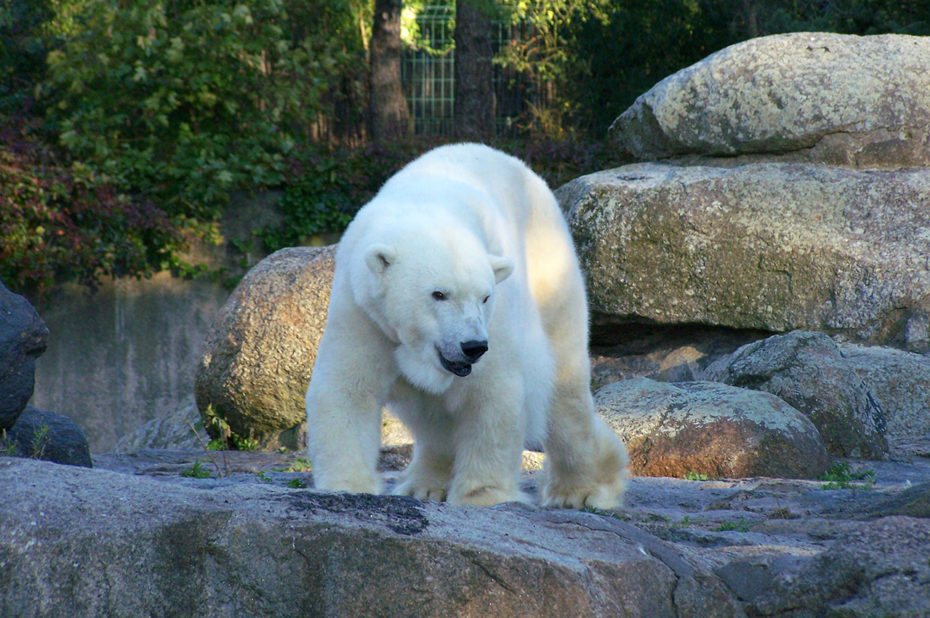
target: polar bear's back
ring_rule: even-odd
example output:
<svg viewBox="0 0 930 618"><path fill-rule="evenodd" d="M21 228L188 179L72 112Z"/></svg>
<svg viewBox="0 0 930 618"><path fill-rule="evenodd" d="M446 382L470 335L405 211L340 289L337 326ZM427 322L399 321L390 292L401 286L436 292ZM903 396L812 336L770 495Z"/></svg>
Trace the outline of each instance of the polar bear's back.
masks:
<svg viewBox="0 0 930 618"><path fill-rule="evenodd" d="M476 206L476 217L486 229L489 239L502 232L511 237L498 241L507 249L523 255L511 255L525 270L531 292L546 322L547 315L564 315L564 303L570 299L577 304L579 297L581 305L571 311L579 314L581 320L587 320L583 291L580 296L576 293L583 285L569 230L555 197L544 181L519 159L481 144L463 143L443 146L429 152L410 163L386 183L381 192L387 198L392 195L403 195L407 202L403 207L407 213L417 208L416 199L410 199L419 191L424 191L421 203L433 209L444 192L455 199L451 200L459 209L469 192L482 197L475 202L493 203L493 213L481 212L481 206ZM438 179L438 182L423 182L426 178ZM439 213L426 213L431 217Z"/></svg>

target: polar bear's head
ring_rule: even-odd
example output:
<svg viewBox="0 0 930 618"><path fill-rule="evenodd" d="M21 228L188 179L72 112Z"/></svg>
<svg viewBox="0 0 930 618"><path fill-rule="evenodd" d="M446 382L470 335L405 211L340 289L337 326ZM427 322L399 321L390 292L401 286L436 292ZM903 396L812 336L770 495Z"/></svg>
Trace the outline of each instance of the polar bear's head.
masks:
<svg viewBox="0 0 930 618"><path fill-rule="evenodd" d="M368 283L363 306L368 314L396 345L395 355L400 371L411 384L429 392L438 394L449 388L455 376L464 377L471 373L472 367L494 343L488 341L488 328L495 305L496 285L512 274L513 262L508 258L489 254L476 239L467 234L450 233L445 235L429 234L409 244L372 243L364 251Z"/></svg>

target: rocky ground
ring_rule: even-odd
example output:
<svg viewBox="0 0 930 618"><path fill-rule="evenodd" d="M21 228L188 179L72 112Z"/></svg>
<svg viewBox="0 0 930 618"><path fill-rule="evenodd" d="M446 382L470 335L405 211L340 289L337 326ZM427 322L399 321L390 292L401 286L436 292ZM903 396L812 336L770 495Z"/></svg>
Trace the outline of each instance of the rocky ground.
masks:
<svg viewBox="0 0 930 618"><path fill-rule="evenodd" d="M73 600L87 614L144 612L155 616L193 609L206 616L233 610L268 616L310 610L330 615L358 612L386 615L483 615L518 611L526 615L759 615L920 616L930 611L930 445L915 444L911 450L924 453L905 460L871 461L839 460L841 473L835 482L760 478L691 480L641 477L631 479L624 507L611 513L550 510L514 504L482 509L397 498L316 493L304 459L292 454L150 449L131 454L96 455L93 470L20 459L0 458L0 485L11 507L1 511L0 571L11 585L0 586L0 615L55 615ZM385 449L381 464L389 480L407 460L409 448ZM535 492L534 470L524 472L525 489ZM43 600L38 606L27 603L30 593ZM527 468L535 468L536 458L526 457ZM206 478L190 477L195 468Z"/></svg>

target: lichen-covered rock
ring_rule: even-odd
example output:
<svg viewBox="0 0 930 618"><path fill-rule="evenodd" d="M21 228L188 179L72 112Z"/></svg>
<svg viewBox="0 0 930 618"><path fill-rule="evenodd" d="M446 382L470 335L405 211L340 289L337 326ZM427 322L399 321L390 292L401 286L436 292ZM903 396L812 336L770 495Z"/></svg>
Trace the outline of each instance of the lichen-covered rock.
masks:
<svg viewBox="0 0 930 618"><path fill-rule="evenodd" d="M778 398L771 395L709 382L662 383L643 378L609 384L595 393L595 405L598 412L625 442L629 453L631 473L636 475L684 477L690 473L719 477L770 476L794 478L812 478L821 475L830 463L823 443L814 425L802 414Z"/></svg>
<svg viewBox="0 0 930 618"><path fill-rule="evenodd" d="M809 32L767 36L732 45L662 80L633 103L610 127L611 136L620 148L645 161L680 154L728 155L796 152L809 161L858 166L914 166L930 164L930 38L897 35L859 36Z"/></svg>
<svg viewBox="0 0 930 618"><path fill-rule="evenodd" d="M299 448L301 427L305 422L304 397L312 370L319 341L325 326L334 266L335 246L323 248L286 248L268 256L251 269L233 292L217 318L213 330L205 339L195 379L195 395L198 408L203 414L210 405L238 436L256 439L261 446Z"/></svg>
<svg viewBox="0 0 930 618"><path fill-rule="evenodd" d="M32 396L35 382L35 361L45 351L49 335L49 331L43 320L29 302L24 297L12 292L0 281L0 430L12 428Z"/></svg>
<svg viewBox="0 0 930 618"><path fill-rule="evenodd" d="M822 333L794 332L785 335L778 335L743 346L730 356L714 362L703 373L704 379L719 381L734 386L772 393L806 415L817 428L830 452L841 456L877 459L887 457L888 447L884 434L886 423L884 415L861 378L852 369L835 342Z"/></svg>
<svg viewBox="0 0 930 618"><path fill-rule="evenodd" d="M577 178L556 191L569 220L587 282L591 308L601 322L695 323L781 332L799 329L841 333L853 340L894 345L920 352L930 350L927 328L920 329L930 315L930 169L860 171L804 164L764 163L726 168L651 163L630 165Z"/></svg>

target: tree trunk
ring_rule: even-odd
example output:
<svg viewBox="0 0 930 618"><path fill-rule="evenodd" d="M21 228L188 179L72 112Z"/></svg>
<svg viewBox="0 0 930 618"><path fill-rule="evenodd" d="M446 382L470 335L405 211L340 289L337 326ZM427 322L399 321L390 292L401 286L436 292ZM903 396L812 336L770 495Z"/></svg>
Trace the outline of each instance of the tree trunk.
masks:
<svg viewBox="0 0 930 618"><path fill-rule="evenodd" d="M402 92L400 68L401 56L400 22L403 0L375 0L374 17L370 45L370 86L369 125L371 138L376 141L387 141L406 138L410 135L410 115Z"/></svg>
<svg viewBox="0 0 930 618"><path fill-rule="evenodd" d="M494 94L492 86L492 70L491 21L488 15L480 9L476 0L457 0L456 9L454 84L454 97L455 135L460 139L480 141L494 135Z"/></svg>

